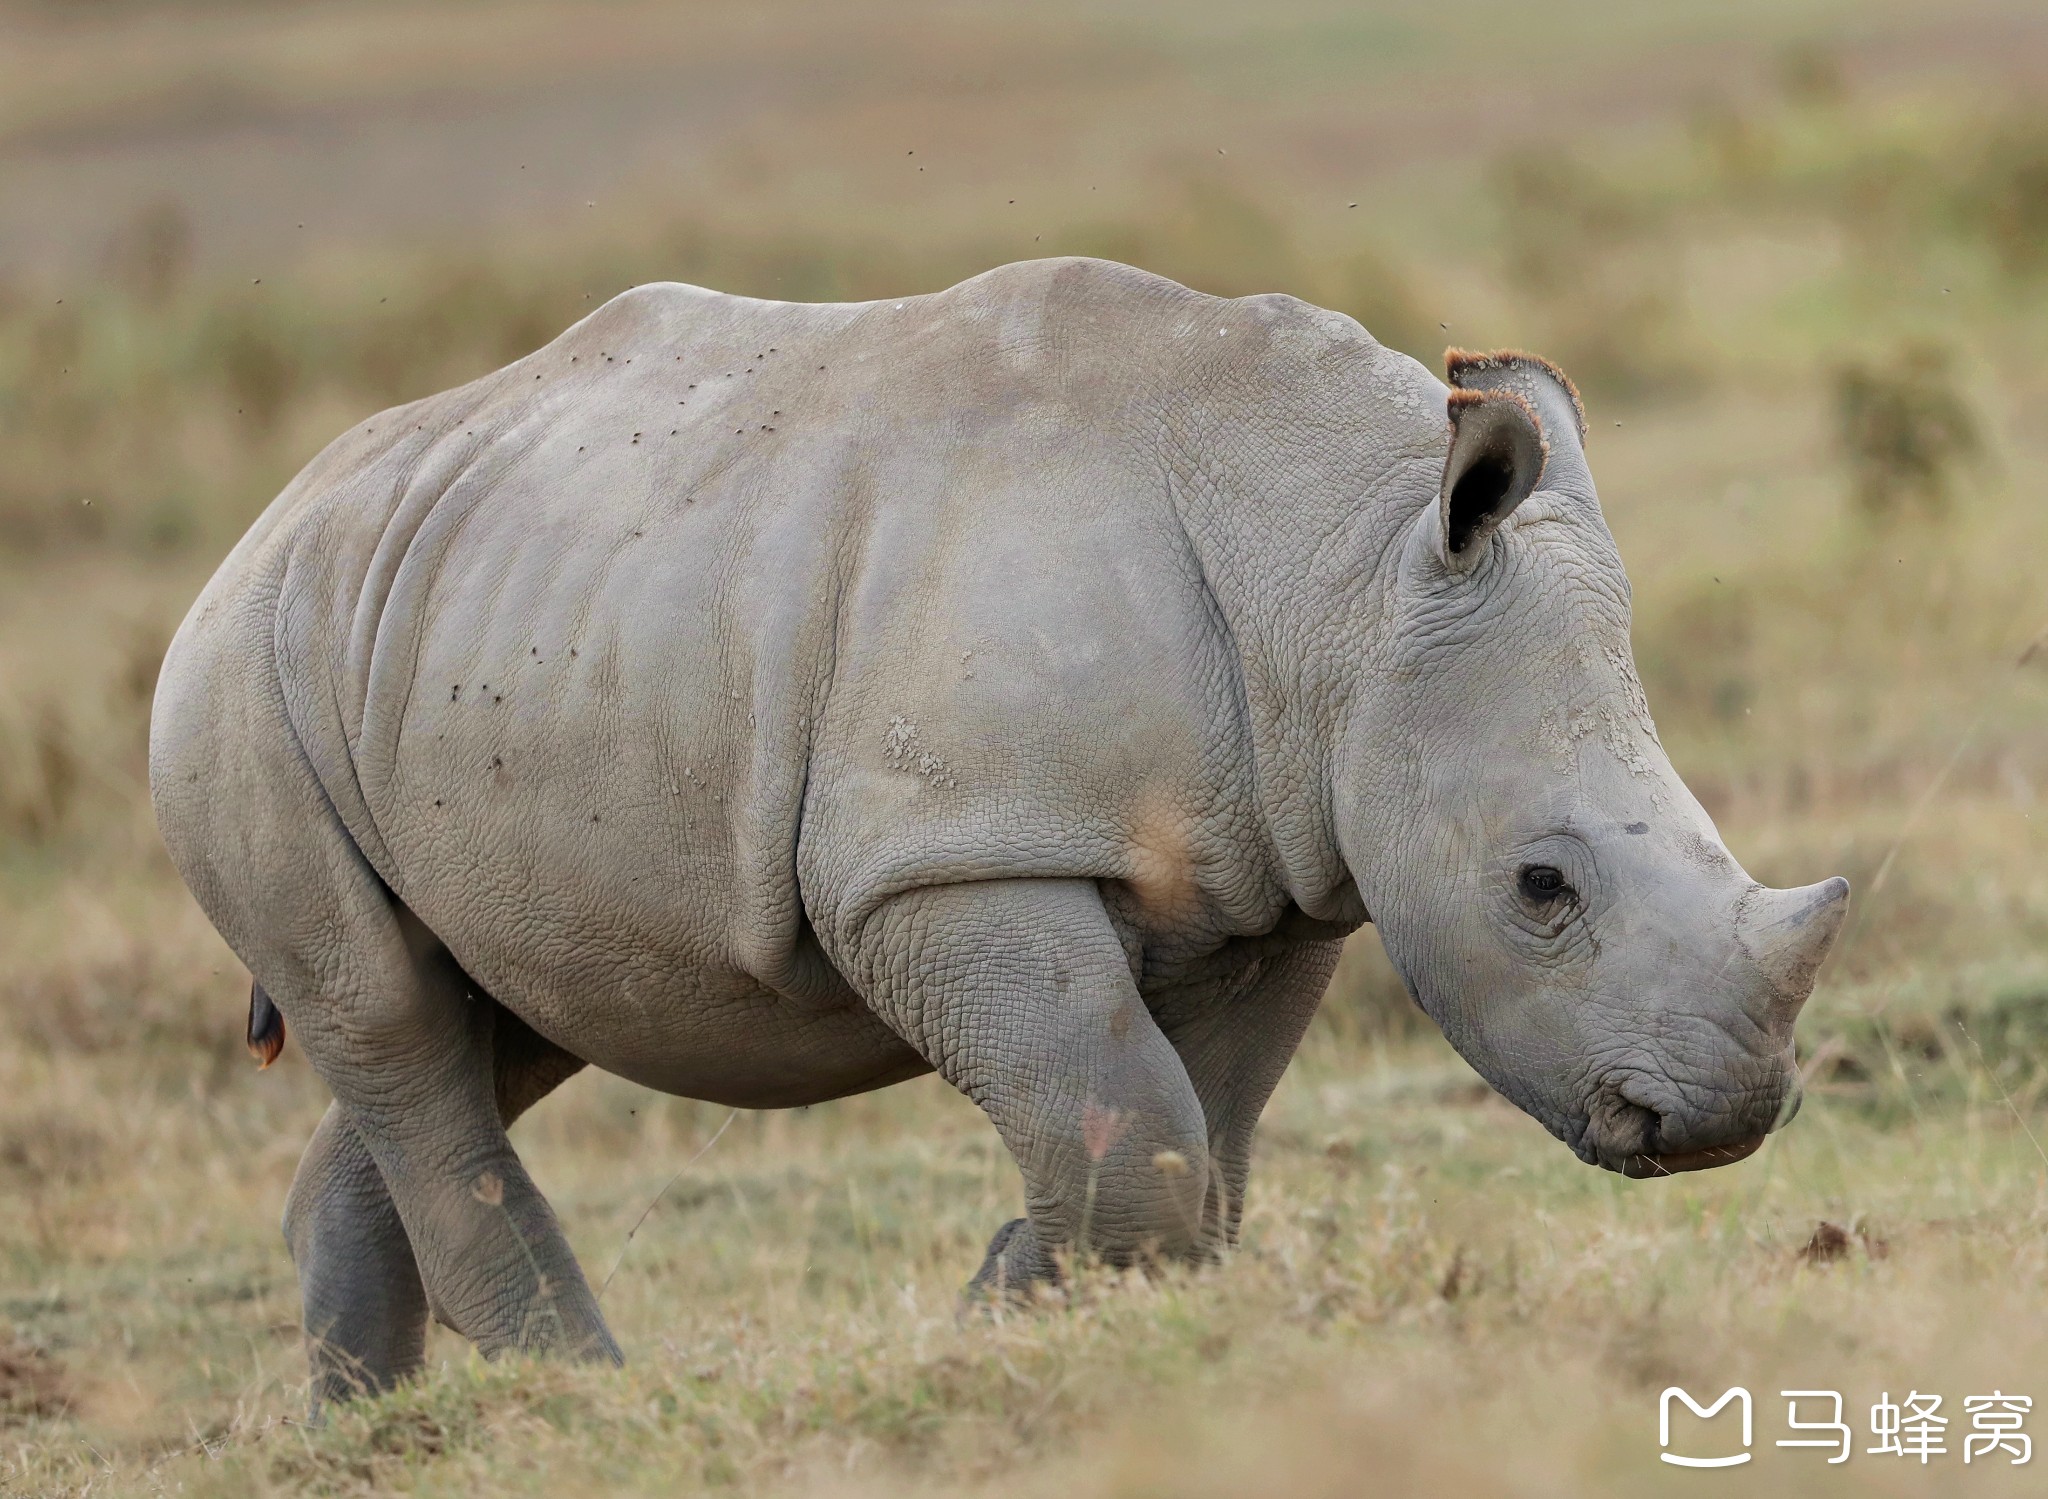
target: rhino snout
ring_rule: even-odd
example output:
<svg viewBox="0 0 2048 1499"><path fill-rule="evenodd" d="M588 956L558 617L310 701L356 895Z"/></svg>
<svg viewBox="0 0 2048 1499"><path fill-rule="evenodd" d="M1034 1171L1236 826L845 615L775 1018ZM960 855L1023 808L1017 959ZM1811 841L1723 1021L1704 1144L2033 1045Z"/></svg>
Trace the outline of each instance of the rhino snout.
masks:
<svg viewBox="0 0 2048 1499"><path fill-rule="evenodd" d="M1633 1072L1608 1079L1596 1090L1575 1152L1584 1160L1631 1178L1657 1177L1733 1164L1755 1152L1770 1133L1798 1113L1802 1085L1788 1058L1750 1085L1705 1095L1683 1092L1667 1080Z"/></svg>

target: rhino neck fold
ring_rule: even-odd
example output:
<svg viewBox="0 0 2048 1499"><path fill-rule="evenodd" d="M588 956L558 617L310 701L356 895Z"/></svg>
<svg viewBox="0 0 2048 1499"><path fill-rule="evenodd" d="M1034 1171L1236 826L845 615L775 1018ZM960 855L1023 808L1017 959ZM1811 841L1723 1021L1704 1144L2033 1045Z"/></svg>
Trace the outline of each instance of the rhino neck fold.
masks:
<svg viewBox="0 0 2048 1499"><path fill-rule="evenodd" d="M1334 813L1333 774L1337 745L1354 697L1368 678L1378 630L1387 616L1387 591L1397 539L1436 484L1429 462L1387 464L1384 453L1334 453L1325 446L1307 462L1293 454L1205 454L1193 471L1175 470L1171 501L1236 666L1237 713L1248 748L1274 876L1304 913L1351 927L1369 919L1341 851Z"/></svg>

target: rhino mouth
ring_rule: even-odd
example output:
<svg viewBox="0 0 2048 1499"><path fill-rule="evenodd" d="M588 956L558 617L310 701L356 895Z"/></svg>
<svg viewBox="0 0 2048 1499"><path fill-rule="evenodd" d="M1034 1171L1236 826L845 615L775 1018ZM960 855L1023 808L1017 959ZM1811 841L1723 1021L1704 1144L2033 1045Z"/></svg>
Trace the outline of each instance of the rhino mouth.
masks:
<svg viewBox="0 0 2048 1499"><path fill-rule="evenodd" d="M1646 1179L1717 1168L1744 1160L1760 1149L1771 1130L1767 1128L1748 1136L1711 1145L1684 1149L1660 1149L1666 1118L1652 1108L1629 1101L1616 1088L1565 1138L1582 1161L1633 1179Z"/></svg>
<svg viewBox="0 0 2048 1499"><path fill-rule="evenodd" d="M1660 1136L1667 1130L1666 1117L1658 1109L1629 1096L1627 1080L1601 1088L1590 1111L1575 1117L1559 1115L1546 1107L1513 1079L1487 1079L1503 1096L1544 1125L1583 1162L1634 1179L1648 1179L1733 1165L1758 1152L1769 1135L1798 1112L1801 1095L1795 1075L1770 1124L1752 1135L1717 1144L1687 1149L1660 1149Z"/></svg>
<svg viewBox="0 0 2048 1499"><path fill-rule="evenodd" d="M1710 1169L1735 1163L1748 1157L1761 1147L1766 1137L1759 1133L1754 1137L1724 1145L1683 1152L1638 1153L1627 1156L1619 1169L1626 1178L1639 1179Z"/></svg>
<svg viewBox="0 0 2048 1499"><path fill-rule="evenodd" d="M1769 1134L1797 1111L1799 1094L1795 1080L1765 1116L1747 1095L1727 1105L1735 1119L1696 1118L1670 1109L1650 1080L1632 1074L1610 1079L1600 1087L1579 1126L1574 1148L1582 1160L1631 1179L1646 1179L1717 1168L1740 1162L1757 1152Z"/></svg>

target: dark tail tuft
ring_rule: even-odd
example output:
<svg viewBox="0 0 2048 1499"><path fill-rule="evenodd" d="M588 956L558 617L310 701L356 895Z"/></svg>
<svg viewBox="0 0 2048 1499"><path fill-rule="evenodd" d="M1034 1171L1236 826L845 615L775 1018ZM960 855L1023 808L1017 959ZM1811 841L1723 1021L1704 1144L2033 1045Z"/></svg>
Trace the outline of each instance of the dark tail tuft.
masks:
<svg viewBox="0 0 2048 1499"><path fill-rule="evenodd" d="M257 1060L260 1068L268 1068L281 1053L286 1039L286 1028L283 1016L260 985L252 982L246 1039L249 1051Z"/></svg>

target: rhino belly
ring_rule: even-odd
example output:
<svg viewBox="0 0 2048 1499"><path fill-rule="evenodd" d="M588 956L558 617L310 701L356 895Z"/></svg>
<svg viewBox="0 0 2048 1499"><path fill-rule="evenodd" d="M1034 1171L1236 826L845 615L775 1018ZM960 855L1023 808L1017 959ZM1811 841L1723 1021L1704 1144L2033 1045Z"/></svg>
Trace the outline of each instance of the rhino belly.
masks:
<svg viewBox="0 0 2048 1499"><path fill-rule="evenodd" d="M478 900L478 883L442 875L409 878L403 897L481 988L558 1045L603 1070L666 1093L747 1107L781 1107L820 1102L928 1071L921 1058L874 1015L851 987L817 962L802 969L806 982L788 989L774 987L744 968L715 904L675 905L634 890L639 881L615 874L632 860L622 853L609 874L574 866L553 871L525 868L514 900Z"/></svg>

